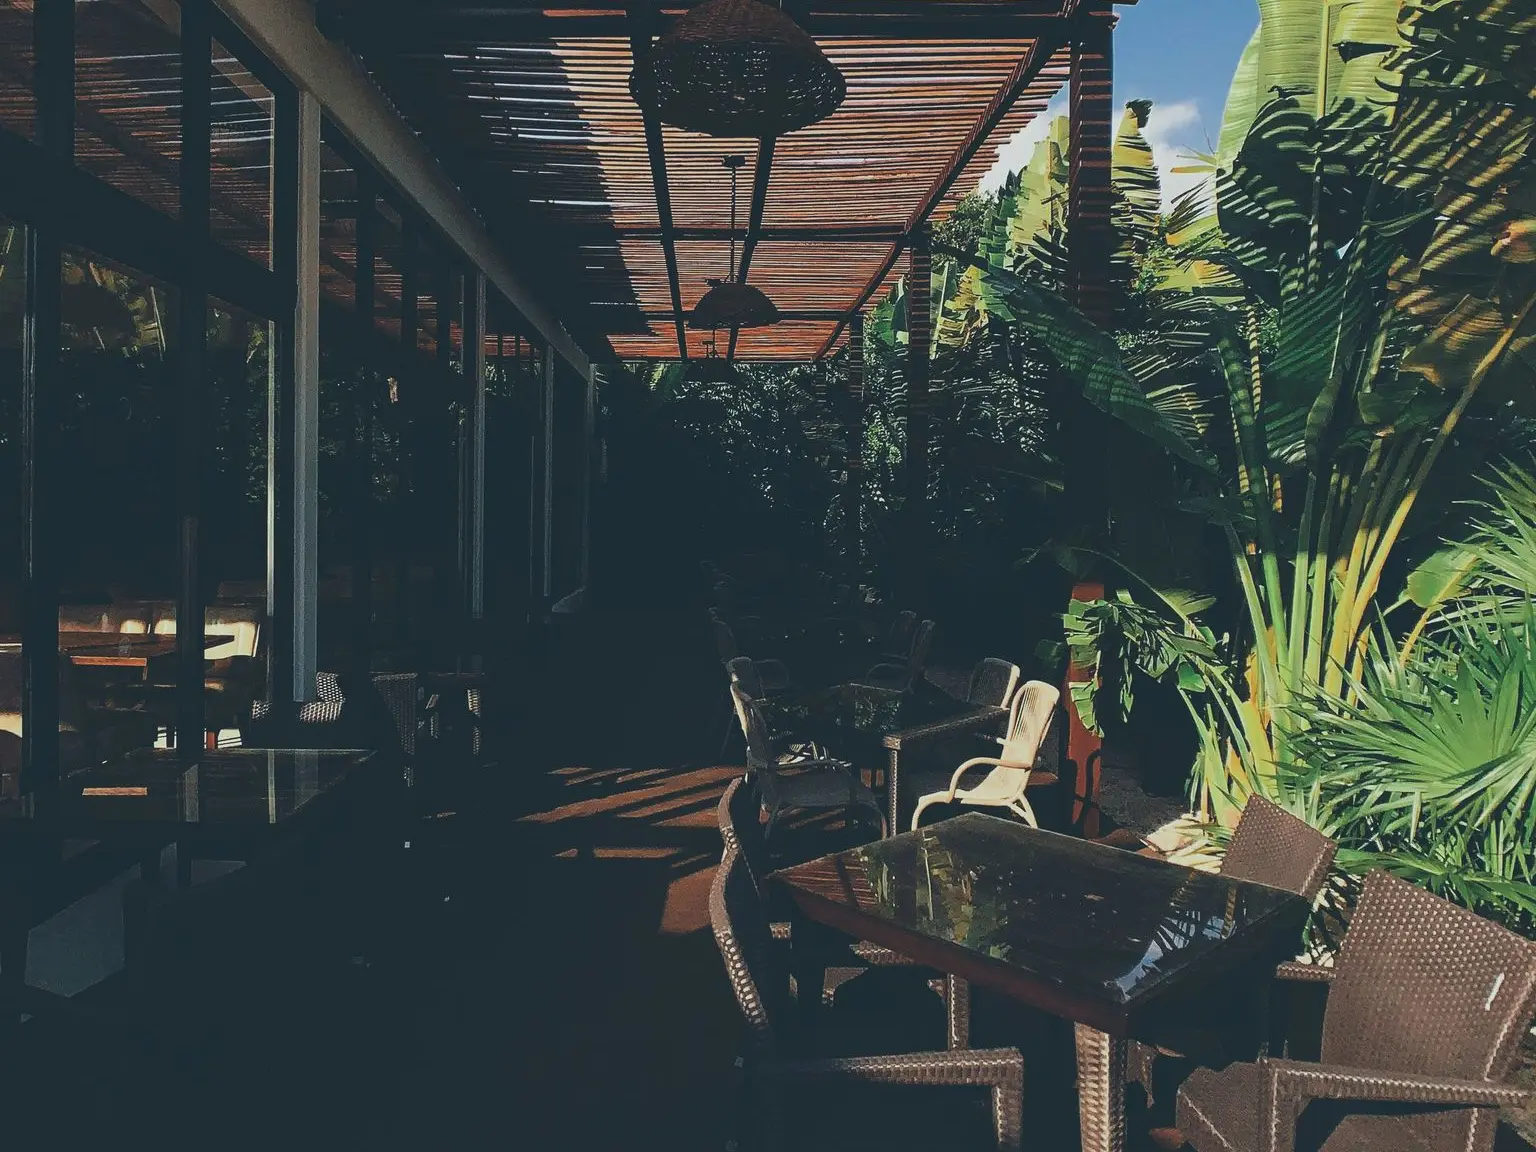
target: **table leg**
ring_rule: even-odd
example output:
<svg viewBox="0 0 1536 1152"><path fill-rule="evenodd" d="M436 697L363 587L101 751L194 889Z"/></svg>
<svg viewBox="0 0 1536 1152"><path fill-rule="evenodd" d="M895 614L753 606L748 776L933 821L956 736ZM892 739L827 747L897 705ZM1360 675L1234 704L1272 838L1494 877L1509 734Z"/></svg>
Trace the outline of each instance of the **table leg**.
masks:
<svg viewBox="0 0 1536 1152"><path fill-rule="evenodd" d="M1075 1025L1081 1146L1084 1152L1123 1152L1125 1144L1125 1121L1124 1090L1127 1055L1127 1043L1080 1023Z"/></svg>
<svg viewBox="0 0 1536 1152"><path fill-rule="evenodd" d="M888 821L886 831L886 837L894 836L902 831L899 821L899 750L892 748L889 752L887 779L888 801Z"/></svg>

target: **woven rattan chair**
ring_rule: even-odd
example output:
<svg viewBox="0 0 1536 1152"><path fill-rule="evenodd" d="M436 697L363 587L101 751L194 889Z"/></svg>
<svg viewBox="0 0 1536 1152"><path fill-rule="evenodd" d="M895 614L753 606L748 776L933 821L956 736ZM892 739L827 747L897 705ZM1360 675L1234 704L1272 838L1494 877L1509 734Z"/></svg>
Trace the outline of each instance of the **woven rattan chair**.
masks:
<svg viewBox="0 0 1536 1152"><path fill-rule="evenodd" d="M1374 871L1366 880L1334 967L1285 965L1280 975L1329 984L1319 1063L1272 1059L1195 1071L1179 1093L1177 1113L1181 1135L1199 1152L1490 1152L1501 1107L1527 1105L1532 1094L1501 1082L1511 1071L1518 1044L1536 1011L1536 944L1386 873Z"/></svg>
<svg viewBox="0 0 1536 1152"><path fill-rule="evenodd" d="M1223 875L1291 891L1310 901L1315 900L1326 881L1337 850L1335 841L1261 796L1253 795L1248 799L1220 867ZM1141 1084L1150 1104L1156 1100L1156 1067L1159 1056L1194 1058L1211 1065L1224 1062L1226 1045L1220 1033L1213 1029L1196 1030L1178 1037L1175 1043L1155 1046L1133 1040L1128 1049L1128 1079Z"/></svg>
<svg viewBox="0 0 1536 1152"><path fill-rule="evenodd" d="M759 818L761 801L751 781L739 778L729 783L719 805L717 817L726 856L733 853L740 856L764 906L772 939L787 944L792 937L790 921L772 918L771 901L763 882L771 870L768 844ZM949 1048L967 1047L969 1035L970 1001L969 984L953 977L934 975L933 982L945 1000ZM831 961L868 967L918 967L915 961L885 946L869 941L856 941Z"/></svg>
<svg viewBox="0 0 1536 1152"><path fill-rule="evenodd" d="M733 686L732 693L744 725L748 770L757 782L768 817L765 835L770 837L784 814L791 811L816 810L844 810L848 815L873 814L882 834L886 831L883 810L876 796L860 779L849 763L828 757L798 758L788 765L780 759L783 753L763 712L762 701L745 695L739 688Z"/></svg>
<svg viewBox="0 0 1536 1152"><path fill-rule="evenodd" d="M910 656L918 622L916 613L904 609L893 617L879 646L878 655L890 661L904 661Z"/></svg>
<svg viewBox="0 0 1536 1152"><path fill-rule="evenodd" d="M1009 809L1032 827L1038 827L1036 816L1025 795L1027 787L1055 784L1054 774L1033 771L1033 765L1059 699L1059 690L1041 681L1030 681L1017 691L1010 706L1008 730L998 757L977 757L967 760L955 772L947 789L922 796L915 807L912 826L915 831L924 808L937 803L956 803ZM969 788L960 787L965 774L983 766L991 769L979 783Z"/></svg>
<svg viewBox="0 0 1536 1152"><path fill-rule="evenodd" d="M996 658L985 658L975 665L970 678L965 698L968 703L1005 708L1009 706L1020 679L1021 672L1018 666L1010 662Z"/></svg>
<svg viewBox="0 0 1536 1152"><path fill-rule="evenodd" d="M792 1031L791 997L787 975L775 965L771 937L745 863L738 854L727 851L710 890L710 912L713 931L737 1000L749 1028L749 1048L743 1059L754 1115L748 1118L745 1131L764 1137L764 1144L804 1146L802 1140L783 1141L780 1121L805 1103L805 1094L819 1085L854 1093L863 1085L970 1086L990 1092L992 1117L992 1146L1000 1150L1020 1147L1024 1061L1016 1049L930 1051L900 1054L819 1056ZM836 1029L826 1025L820 1021L815 1035L820 1041ZM865 1114L856 1108L838 1110L861 1119ZM929 1103L942 1104L945 1099L937 1094ZM832 1045L845 1052L852 1044ZM889 1109L890 1097L880 1098Z"/></svg>
<svg viewBox="0 0 1536 1152"><path fill-rule="evenodd" d="M923 679L935 628L934 621L924 620L917 626L910 653L902 663L879 663L870 668L859 678L859 682L874 687L903 692L913 691Z"/></svg>

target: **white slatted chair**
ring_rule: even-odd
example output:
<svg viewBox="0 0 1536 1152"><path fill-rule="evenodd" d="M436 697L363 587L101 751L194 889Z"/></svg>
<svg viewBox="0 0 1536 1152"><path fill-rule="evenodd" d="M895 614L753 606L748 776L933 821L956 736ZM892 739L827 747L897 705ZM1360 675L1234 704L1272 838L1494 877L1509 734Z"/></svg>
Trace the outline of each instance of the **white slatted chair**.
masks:
<svg viewBox="0 0 1536 1152"><path fill-rule="evenodd" d="M1050 724L1060 693L1055 687L1040 681L1029 681L1016 692L1010 706L1008 730L998 757L974 757L961 764L954 774L947 789L922 796L918 801L913 816L912 827L915 831L925 807L939 803L951 803L1008 808L1032 827L1038 827L1038 821L1025 795L1027 787L1055 783L1056 777L1050 773L1034 771L1033 766ZM991 769L981 781L968 789L960 786L967 773L983 767Z"/></svg>

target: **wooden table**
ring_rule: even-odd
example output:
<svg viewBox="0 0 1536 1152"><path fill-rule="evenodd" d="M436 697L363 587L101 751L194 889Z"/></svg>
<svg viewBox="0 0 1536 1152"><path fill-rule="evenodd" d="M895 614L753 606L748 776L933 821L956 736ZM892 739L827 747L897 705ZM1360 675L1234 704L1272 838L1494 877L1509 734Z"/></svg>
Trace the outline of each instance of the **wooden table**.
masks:
<svg viewBox="0 0 1536 1152"><path fill-rule="evenodd" d="M130 668L140 669L146 677L151 665L162 661L175 653L177 645L176 636L163 634L73 631L58 633L58 648L75 666ZM204 650L208 651L228 643L234 638L231 634L207 633L204 637ZM0 650L20 651L22 638L14 634L0 634Z"/></svg>
<svg viewBox="0 0 1536 1152"><path fill-rule="evenodd" d="M968 814L778 872L771 878L792 896L799 917L890 948L960 978L989 987L1076 1024L1079 1116L1084 1152L1123 1152L1125 1138L1124 1083L1128 1037L1152 1039L1176 1017L1181 996L1250 968L1259 978L1296 953L1309 904L1290 892L1203 872L981 814Z"/></svg>

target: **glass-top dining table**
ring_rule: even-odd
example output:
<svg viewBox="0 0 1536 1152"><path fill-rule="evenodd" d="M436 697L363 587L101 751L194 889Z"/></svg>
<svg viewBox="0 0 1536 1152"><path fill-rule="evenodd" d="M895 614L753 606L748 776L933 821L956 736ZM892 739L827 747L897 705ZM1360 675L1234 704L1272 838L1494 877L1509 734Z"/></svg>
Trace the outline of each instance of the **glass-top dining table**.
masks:
<svg viewBox="0 0 1536 1152"><path fill-rule="evenodd" d="M1128 1038L1153 1038L1187 992L1250 969L1257 974L1296 954L1309 905L1290 892L1201 871L974 812L786 869L772 876L793 900L798 917L886 946L949 974L996 991L1075 1024L1080 1128L1084 1152L1121 1152L1125 1142L1124 1088Z"/></svg>
<svg viewBox="0 0 1536 1152"><path fill-rule="evenodd" d="M834 756L852 760L859 768L882 756L885 760L889 833L899 830L900 771L902 754L932 741L962 733L995 730L1000 736L1007 709L960 700L923 681L915 691L899 692L860 683L842 683L823 689L771 698L770 704L783 718L786 729L826 746Z"/></svg>

